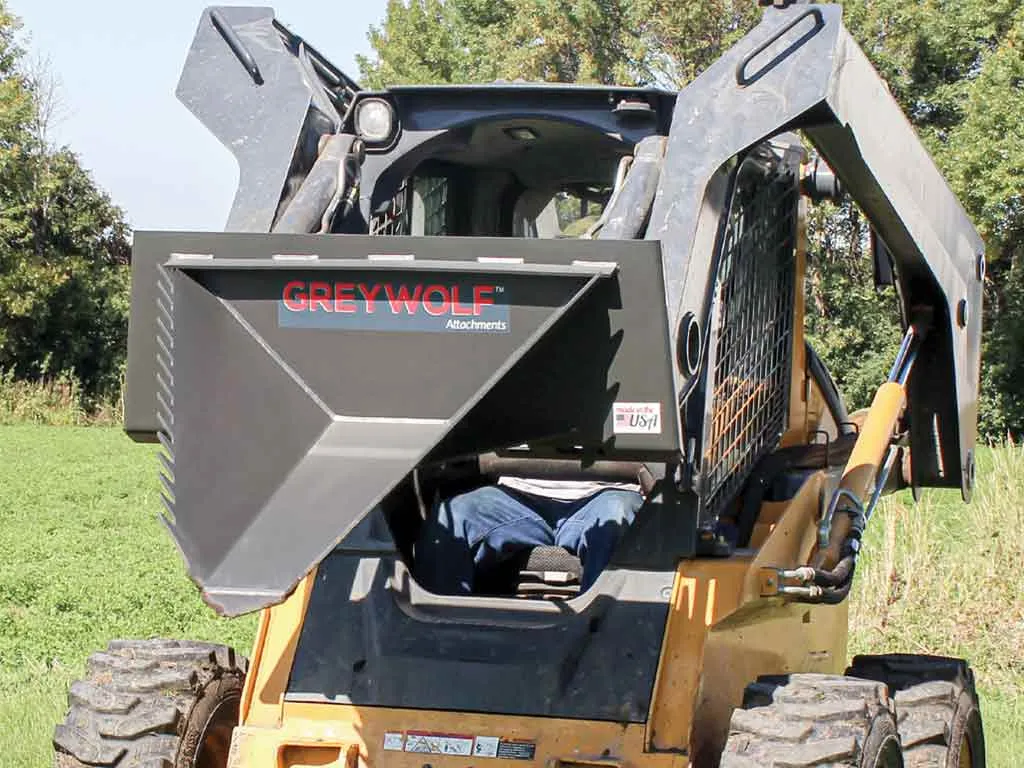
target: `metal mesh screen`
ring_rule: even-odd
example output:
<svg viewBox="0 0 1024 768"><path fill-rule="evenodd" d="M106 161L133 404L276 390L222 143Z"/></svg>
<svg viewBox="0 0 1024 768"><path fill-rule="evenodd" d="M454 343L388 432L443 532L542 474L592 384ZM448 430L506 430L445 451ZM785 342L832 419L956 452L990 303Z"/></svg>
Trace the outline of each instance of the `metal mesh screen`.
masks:
<svg viewBox="0 0 1024 768"><path fill-rule="evenodd" d="M423 212L423 234L427 236L445 235L449 234L448 219L449 184L447 179L443 177L425 177L415 179L415 192L422 202Z"/></svg>
<svg viewBox="0 0 1024 768"><path fill-rule="evenodd" d="M705 409L703 465L706 469L701 517L717 516L734 497L753 465L777 444L787 419L792 351L797 190L794 177L788 172L749 181L738 188L725 232L715 290L708 361L709 388Z"/></svg>
<svg viewBox="0 0 1024 768"><path fill-rule="evenodd" d="M389 203L388 207L371 218L369 235L408 235L413 233L414 225L418 234L421 223L422 234L428 236L440 236L449 234L449 181L443 177L418 177L413 179L407 179Z"/></svg>
<svg viewBox="0 0 1024 768"><path fill-rule="evenodd" d="M390 202L387 208L371 217L369 228L369 235L408 235L410 231L410 190L408 182L404 182Z"/></svg>

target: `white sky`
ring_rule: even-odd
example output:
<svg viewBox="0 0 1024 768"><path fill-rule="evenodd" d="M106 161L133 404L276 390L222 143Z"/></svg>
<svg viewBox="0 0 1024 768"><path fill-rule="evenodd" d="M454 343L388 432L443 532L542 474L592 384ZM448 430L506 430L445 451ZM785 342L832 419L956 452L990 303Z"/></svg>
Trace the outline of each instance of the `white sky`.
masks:
<svg viewBox="0 0 1024 768"><path fill-rule="evenodd" d="M59 84L63 115L54 132L59 143L68 144L137 229L220 230L224 227L237 182L237 166L231 154L178 102L173 92L203 8L214 3L191 0L7 0L9 10L21 18L30 56L46 59ZM269 5L275 9L276 17L353 78L358 79L355 55L371 53L367 37L370 25L381 23L387 0L279 0L267 2L222 0L221 5Z"/></svg>

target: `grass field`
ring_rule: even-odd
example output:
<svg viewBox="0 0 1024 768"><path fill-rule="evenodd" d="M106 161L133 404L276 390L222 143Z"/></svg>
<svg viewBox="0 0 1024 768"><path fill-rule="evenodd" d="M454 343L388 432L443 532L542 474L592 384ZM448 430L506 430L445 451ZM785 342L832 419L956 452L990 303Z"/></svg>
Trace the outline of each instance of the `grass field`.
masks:
<svg viewBox="0 0 1024 768"><path fill-rule="evenodd" d="M0 762L12 768L51 766L50 735L63 713L67 683L80 674L86 655L113 637L175 636L226 641L248 652L254 625L253 619L219 620L200 602L170 538L159 523L155 454L151 447L134 445L116 428L4 426L0 430ZM929 493L916 508L902 498L887 503L872 522L851 611L857 629L851 641L851 652L893 650L949 653L970 659L980 679L991 767L1014 768L1024 762L1024 725L1024 450L1007 448L982 454L979 491L973 506L960 506L957 494Z"/></svg>
<svg viewBox="0 0 1024 768"><path fill-rule="evenodd" d="M219 620L200 600L170 537L157 518L159 502L154 448L135 445L117 428L0 426L0 764L7 768L41 768L52 765L50 739L54 725L63 715L67 683L81 673L86 656L116 636L176 636L224 640L248 652L255 623L253 619Z"/></svg>

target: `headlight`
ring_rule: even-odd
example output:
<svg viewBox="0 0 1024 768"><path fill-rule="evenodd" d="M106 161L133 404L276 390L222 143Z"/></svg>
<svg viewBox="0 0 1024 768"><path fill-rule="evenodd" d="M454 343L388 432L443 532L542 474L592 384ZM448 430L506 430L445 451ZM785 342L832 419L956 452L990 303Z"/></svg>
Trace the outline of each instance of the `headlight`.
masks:
<svg viewBox="0 0 1024 768"><path fill-rule="evenodd" d="M355 130L357 135L365 141L371 143L379 143L388 140L391 136L394 127L395 119L394 111L389 103L381 99L373 98L364 100L358 104L355 114Z"/></svg>

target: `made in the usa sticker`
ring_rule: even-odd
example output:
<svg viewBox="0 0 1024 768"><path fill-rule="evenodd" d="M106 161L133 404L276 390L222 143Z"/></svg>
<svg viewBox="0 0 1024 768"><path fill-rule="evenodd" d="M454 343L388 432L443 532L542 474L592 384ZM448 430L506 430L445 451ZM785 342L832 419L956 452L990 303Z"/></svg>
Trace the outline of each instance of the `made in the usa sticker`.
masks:
<svg viewBox="0 0 1024 768"><path fill-rule="evenodd" d="M613 433L618 434L660 434L662 430L661 413L661 404L657 402L651 403L615 402L613 406Z"/></svg>

